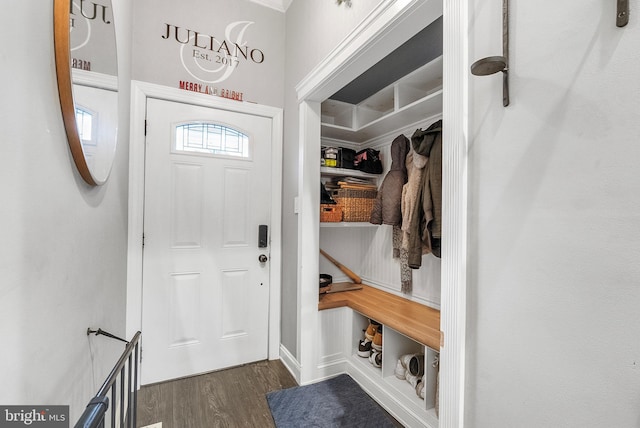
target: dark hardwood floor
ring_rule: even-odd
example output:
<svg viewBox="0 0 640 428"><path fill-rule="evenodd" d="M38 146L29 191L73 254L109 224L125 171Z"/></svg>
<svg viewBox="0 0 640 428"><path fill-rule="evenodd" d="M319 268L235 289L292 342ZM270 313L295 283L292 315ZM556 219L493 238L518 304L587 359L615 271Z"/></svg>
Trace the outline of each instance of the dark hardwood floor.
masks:
<svg viewBox="0 0 640 428"><path fill-rule="evenodd" d="M137 426L142 427L162 422L162 428L254 427L266 428L275 426L265 396L266 392L297 386L296 381L280 361L263 361L192 377L141 387L138 396Z"/></svg>

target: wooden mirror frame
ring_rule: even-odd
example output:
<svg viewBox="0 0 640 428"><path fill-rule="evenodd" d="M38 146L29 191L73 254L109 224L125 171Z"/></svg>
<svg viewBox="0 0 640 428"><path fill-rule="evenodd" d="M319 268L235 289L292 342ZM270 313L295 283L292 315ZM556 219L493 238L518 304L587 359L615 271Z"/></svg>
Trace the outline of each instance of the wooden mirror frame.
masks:
<svg viewBox="0 0 640 428"><path fill-rule="evenodd" d="M64 125L70 150L77 169L84 181L92 186L98 186L104 184L109 176L108 172L103 180L95 177L88 165L78 131L76 116L76 106L74 98L71 61L70 18L70 9L72 0L54 0L54 38L55 60L58 90ZM113 158L108 161L113 164Z"/></svg>

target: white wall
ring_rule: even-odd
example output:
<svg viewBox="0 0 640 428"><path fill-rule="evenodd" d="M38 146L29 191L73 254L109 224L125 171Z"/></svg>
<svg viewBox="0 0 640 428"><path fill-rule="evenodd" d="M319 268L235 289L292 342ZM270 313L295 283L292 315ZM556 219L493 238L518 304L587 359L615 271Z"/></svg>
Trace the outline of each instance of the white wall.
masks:
<svg viewBox="0 0 640 428"><path fill-rule="evenodd" d="M298 104L295 86L343 40L368 14L380 2L374 1L353 1L350 9L333 1L315 1L295 0L286 11L286 54L285 77L285 123L283 165L283 251L282 294L282 331L281 342L293 356L297 358L297 310L298 306L297 259L298 255L297 240L297 217L294 213L294 199L298 193L299 134L298 115Z"/></svg>
<svg viewBox="0 0 640 428"><path fill-rule="evenodd" d="M511 2L511 106L502 108L502 76L470 77L470 237L469 258L466 426L474 427L636 427L640 425L640 190L640 116L639 0L630 0L631 20L626 28L615 27L615 2L589 0L578 3L544 0L536 2ZM470 61L501 53L501 3L474 0L470 12Z"/></svg>
<svg viewBox="0 0 640 428"><path fill-rule="evenodd" d="M87 327L100 327L116 334L124 334L126 260L128 91L125 83L121 101L120 144L111 178L104 187L91 188L83 182L76 170L67 145L58 98L53 49L53 2L28 2L12 0L2 3L6 12L0 16L0 27L5 40L0 46L2 98L0 105L0 121L2 140L0 147L1 242L0 249L0 337L2 344L0 360L0 404L51 404L70 405L72 420L76 419L115 363L124 346L103 337L86 336ZM125 82L129 80L130 4L123 0L114 0L116 23L121 50L120 67Z"/></svg>
<svg viewBox="0 0 640 428"><path fill-rule="evenodd" d="M178 2L171 0L135 0L134 4L133 63L133 79L178 88L180 81L194 82L219 90L225 89L243 93L243 100L270 106L283 107L285 16L282 12L253 3L247 0L239 1L217 0L185 0ZM188 29L192 37L198 31L198 46L209 47L213 46L213 50L194 47L194 40L184 45L176 41L174 26L179 26L178 39L185 42ZM236 53L234 42L244 47L249 52L255 50L254 60L244 58L241 53ZM219 45L224 41L232 54L232 58L224 58L225 50ZM220 61L231 59L231 66L223 65ZM194 60L194 51L205 58ZM167 23L172 31L167 39ZM213 36L216 41L212 43L208 36Z"/></svg>

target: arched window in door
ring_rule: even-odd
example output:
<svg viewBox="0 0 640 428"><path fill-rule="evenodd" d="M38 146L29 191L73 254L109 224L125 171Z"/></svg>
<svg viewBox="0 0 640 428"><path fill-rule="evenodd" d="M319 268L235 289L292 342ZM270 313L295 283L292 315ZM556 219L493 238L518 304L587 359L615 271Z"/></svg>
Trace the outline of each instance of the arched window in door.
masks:
<svg viewBox="0 0 640 428"><path fill-rule="evenodd" d="M201 154L208 155L237 157L245 159L250 159L250 140L248 136L240 131L220 124L204 122L190 122L177 125L175 129L175 140L173 150L176 152L187 152L191 154Z"/></svg>

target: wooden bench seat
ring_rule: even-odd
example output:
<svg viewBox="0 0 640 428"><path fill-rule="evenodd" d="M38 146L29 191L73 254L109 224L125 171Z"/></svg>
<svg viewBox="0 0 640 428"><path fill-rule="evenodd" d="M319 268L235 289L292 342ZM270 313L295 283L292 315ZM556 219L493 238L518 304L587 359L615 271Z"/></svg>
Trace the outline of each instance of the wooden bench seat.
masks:
<svg viewBox="0 0 640 428"><path fill-rule="evenodd" d="M347 306L367 317L373 319L414 340L435 350L439 350L441 345L440 322L440 311L370 286L363 284L363 289L325 294L320 295L319 310L335 308Z"/></svg>

